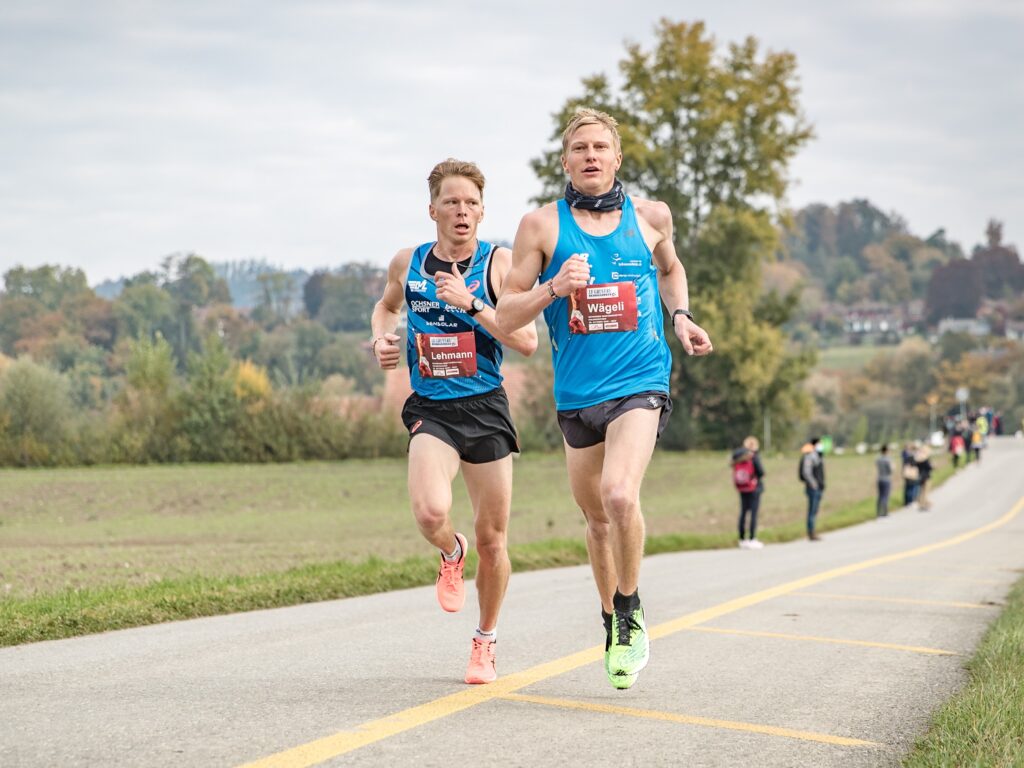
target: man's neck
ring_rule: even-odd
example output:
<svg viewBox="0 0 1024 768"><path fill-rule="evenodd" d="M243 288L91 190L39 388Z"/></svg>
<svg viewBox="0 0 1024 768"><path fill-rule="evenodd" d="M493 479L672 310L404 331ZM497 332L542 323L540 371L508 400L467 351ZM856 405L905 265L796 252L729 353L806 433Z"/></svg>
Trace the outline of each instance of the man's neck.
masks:
<svg viewBox="0 0 1024 768"><path fill-rule="evenodd" d="M436 242L433 249L434 254L439 260L447 262L459 262L472 257L477 250L478 244L475 239L466 243L458 244L443 240L439 238Z"/></svg>

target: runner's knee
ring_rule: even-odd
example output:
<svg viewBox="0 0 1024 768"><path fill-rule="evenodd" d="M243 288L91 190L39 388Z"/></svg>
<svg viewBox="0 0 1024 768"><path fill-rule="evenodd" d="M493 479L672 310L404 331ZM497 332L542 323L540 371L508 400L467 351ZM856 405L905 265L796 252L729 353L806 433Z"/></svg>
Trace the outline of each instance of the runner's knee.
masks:
<svg viewBox="0 0 1024 768"><path fill-rule="evenodd" d="M481 563L497 562L506 557L507 547L505 532L500 531L491 531L486 534L477 536L476 546Z"/></svg>
<svg viewBox="0 0 1024 768"><path fill-rule="evenodd" d="M421 499L412 501L413 515L422 530L433 531L443 527L448 517L448 506L436 500Z"/></svg>
<svg viewBox="0 0 1024 768"><path fill-rule="evenodd" d="M606 542L610 537L610 521L606 519L596 519L587 517L587 532L591 539L599 543Z"/></svg>
<svg viewBox="0 0 1024 768"><path fill-rule="evenodd" d="M639 497L632 485L621 483L602 484L602 500L604 508L610 518L620 520L632 517L639 507Z"/></svg>

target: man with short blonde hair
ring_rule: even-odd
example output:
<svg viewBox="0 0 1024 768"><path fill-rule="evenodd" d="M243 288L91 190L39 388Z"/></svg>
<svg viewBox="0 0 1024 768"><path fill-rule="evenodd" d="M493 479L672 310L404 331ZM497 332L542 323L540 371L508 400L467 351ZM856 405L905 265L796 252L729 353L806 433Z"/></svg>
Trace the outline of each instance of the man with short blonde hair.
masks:
<svg viewBox="0 0 1024 768"><path fill-rule="evenodd" d="M475 163L462 161L453 158L449 158L434 166L427 178L431 202L436 201L440 193L442 182L448 177L460 177L470 180L478 189L482 199L485 183L485 178L482 172Z"/></svg>
<svg viewBox="0 0 1024 768"><path fill-rule="evenodd" d="M568 177L564 198L523 216L515 240L511 267L498 306L499 325L507 330L519 327L543 312L551 334L555 405L564 439L571 489L587 523L587 547L600 599L606 635L605 671L614 688L630 688L649 659L649 643L637 586L644 543L644 523L639 501L640 485L655 446L670 414L669 382L671 360L661 303L671 312L672 329L688 355L705 355L713 350L708 334L695 323L689 308L686 273L673 248L671 210L663 203L626 196L616 174L622 159L617 123L609 114L583 108L572 117L563 134L562 166Z"/></svg>
<svg viewBox="0 0 1024 768"><path fill-rule="evenodd" d="M618 122L610 115L601 111L590 108L578 108L564 130L562 137L563 155L567 153L569 141L574 133L581 127L585 125L600 125L607 129L611 134L616 152L621 152L621 140L618 130Z"/></svg>

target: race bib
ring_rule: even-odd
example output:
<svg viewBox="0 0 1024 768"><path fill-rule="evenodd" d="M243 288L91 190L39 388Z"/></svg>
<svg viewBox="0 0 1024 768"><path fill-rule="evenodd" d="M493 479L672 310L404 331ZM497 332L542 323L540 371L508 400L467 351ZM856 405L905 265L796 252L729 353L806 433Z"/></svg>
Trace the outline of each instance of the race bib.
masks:
<svg viewBox="0 0 1024 768"><path fill-rule="evenodd" d="M611 332L636 331L638 322L636 288L632 281L589 285L578 289L570 295L569 329L571 333L584 334Z"/></svg>
<svg viewBox="0 0 1024 768"><path fill-rule="evenodd" d="M477 369L475 342L475 332L470 331L461 333L441 334L416 334L416 343L419 373L426 378L439 378L468 377L476 375Z"/></svg>

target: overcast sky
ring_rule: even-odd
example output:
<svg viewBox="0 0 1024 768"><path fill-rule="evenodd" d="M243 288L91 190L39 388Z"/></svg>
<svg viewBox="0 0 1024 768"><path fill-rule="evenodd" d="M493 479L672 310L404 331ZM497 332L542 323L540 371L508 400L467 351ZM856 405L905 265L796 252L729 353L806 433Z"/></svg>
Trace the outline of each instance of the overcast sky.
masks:
<svg viewBox="0 0 1024 768"><path fill-rule="evenodd" d="M580 90L580 77L599 72L615 75L627 40L651 47L657 19L703 20L721 45L754 34L767 49L792 51L798 59L804 109L818 136L792 164L791 207L865 197L884 210L902 213L914 233L925 237L941 226L967 250L981 240L988 217L1003 219L1007 240L1024 246L1024 3L1014 0L853 0L845 4L711 0L633 2L522 0L514 2L293 1L195 2L4 0L0 5L0 270L48 263L84 268L90 283L155 268L166 253L194 250L212 261L263 259L281 267L313 269L359 260L385 264L397 249L432 239L425 178L433 164L450 155L479 162L488 179L483 239L510 239L539 186L527 162L549 146L553 113Z"/></svg>

